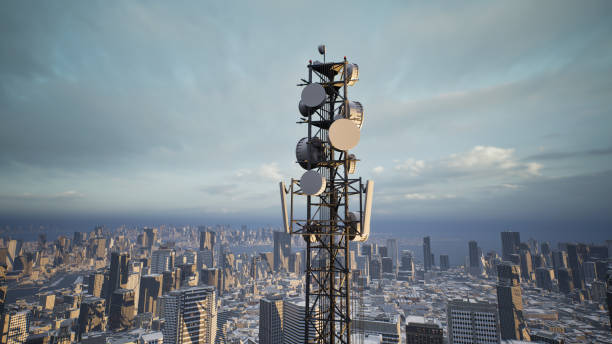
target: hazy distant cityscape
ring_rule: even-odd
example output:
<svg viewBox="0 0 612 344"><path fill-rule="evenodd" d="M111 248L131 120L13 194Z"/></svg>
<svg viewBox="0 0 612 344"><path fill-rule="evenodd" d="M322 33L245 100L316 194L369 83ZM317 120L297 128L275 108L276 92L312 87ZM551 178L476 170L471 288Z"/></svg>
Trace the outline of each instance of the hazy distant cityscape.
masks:
<svg viewBox="0 0 612 344"><path fill-rule="evenodd" d="M304 240L273 228L231 228L224 226L160 227L154 228L103 227L62 235L51 241L42 233L30 240L14 240L7 237L0 242L0 263L2 267L2 343L304 343ZM483 251L475 240L465 242L468 253L462 262L451 261L445 252L432 252L436 237L424 237L421 255L404 247L405 238L372 239L369 243L351 245L353 341L357 343L489 343L530 341L544 343L611 343L609 307L612 297L608 272L612 250L612 240L601 243L556 243L521 238L520 232L500 232L501 252Z"/></svg>

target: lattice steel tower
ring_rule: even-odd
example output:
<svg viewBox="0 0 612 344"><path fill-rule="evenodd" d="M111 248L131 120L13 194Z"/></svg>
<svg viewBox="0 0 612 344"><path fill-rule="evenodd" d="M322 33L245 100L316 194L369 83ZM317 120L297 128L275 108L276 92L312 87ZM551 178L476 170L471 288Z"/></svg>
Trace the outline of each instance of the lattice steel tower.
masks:
<svg viewBox="0 0 612 344"><path fill-rule="evenodd" d="M346 56L341 62L325 62L325 46L321 45L318 50L323 57L323 62L309 62L307 80L303 78L298 86L303 87L298 108L301 118L297 123L307 125L307 136L298 141L296 152L297 163L306 171L300 179L292 179L288 188L281 181L280 190L284 224L286 232L302 236L306 242L305 339L305 343L351 343L351 277L349 245L351 241L365 242L369 236L373 185L372 181L363 183L361 177L352 177L358 160L355 155L348 152L358 144L363 120L363 108L361 103L348 99L348 88L358 81L358 65L347 61ZM305 212L297 203L306 203ZM290 195L289 206L287 208L287 195Z"/></svg>

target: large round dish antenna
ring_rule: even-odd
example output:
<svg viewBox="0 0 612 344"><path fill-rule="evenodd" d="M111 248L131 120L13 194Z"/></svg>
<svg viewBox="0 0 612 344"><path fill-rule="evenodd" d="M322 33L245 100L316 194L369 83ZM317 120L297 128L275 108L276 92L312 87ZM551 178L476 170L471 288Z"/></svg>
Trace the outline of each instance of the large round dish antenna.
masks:
<svg viewBox="0 0 612 344"><path fill-rule="evenodd" d="M316 110L325 102L326 98L326 93L324 87L317 83L311 83L305 87L302 91L301 96L301 103L305 106L311 110Z"/></svg>
<svg viewBox="0 0 612 344"><path fill-rule="evenodd" d="M310 168L316 167L318 163L322 162L324 157L323 146L320 139L316 137L312 138L309 142L307 137L301 139L298 143L296 147L296 157L298 162L303 169L308 169L308 164L310 161Z"/></svg>
<svg viewBox="0 0 612 344"><path fill-rule="evenodd" d="M312 196L316 196L321 194L325 190L326 186L326 178L324 177L318 172L314 170L309 170L303 174L300 181L300 185L303 192L308 195Z"/></svg>
<svg viewBox="0 0 612 344"><path fill-rule="evenodd" d="M344 104L340 107L340 111L338 116L341 118L346 118L352 120L359 129L361 129L363 122L364 114L363 107L361 103L356 101L348 101L348 108L346 113Z"/></svg>
<svg viewBox="0 0 612 344"><path fill-rule="evenodd" d="M349 150L357 146L360 138L360 131L353 121L345 118L340 118L333 122L329 129L329 138L332 145L335 149L345 151Z"/></svg>

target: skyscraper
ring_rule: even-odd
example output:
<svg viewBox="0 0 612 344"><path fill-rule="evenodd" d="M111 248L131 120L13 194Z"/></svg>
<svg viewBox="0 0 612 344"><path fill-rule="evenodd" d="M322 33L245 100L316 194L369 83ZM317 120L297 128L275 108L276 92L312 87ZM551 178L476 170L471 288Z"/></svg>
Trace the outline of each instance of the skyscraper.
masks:
<svg viewBox="0 0 612 344"><path fill-rule="evenodd" d="M260 299L259 326L259 344L266 344L283 343L283 324L284 320L283 313L284 306L282 297L276 295L270 296Z"/></svg>
<svg viewBox="0 0 612 344"><path fill-rule="evenodd" d="M480 276L482 273L482 266L480 258L481 254L480 255L480 250L476 241L471 241L468 243L469 253L469 273L474 276Z"/></svg>
<svg viewBox="0 0 612 344"><path fill-rule="evenodd" d="M273 235L274 241L274 250L273 254L274 272L281 272L279 271L287 272L289 269L289 257L291 254L291 235L288 233L279 231L275 231Z"/></svg>
<svg viewBox="0 0 612 344"><path fill-rule="evenodd" d="M473 300L452 300L448 302L447 315L447 323L449 340L449 344L458 343L471 343L494 344L500 343L500 335L498 321L498 314L496 305L483 302L477 302Z"/></svg>
<svg viewBox="0 0 612 344"><path fill-rule="evenodd" d="M424 267L425 271L427 271L431 270L432 266L432 262L431 243L430 238L431 237L427 236L423 238L423 245L424 263Z"/></svg>
<svg viewBox="0 0 612 344"><path fill-rule="evenodd" d="M163 330L163 342L172 344L211 343L215 343L217 324L217 307L214 287L206 286L196 286L172 291L168 294L160 297L163 317L166 321Z"/></svg>
<svg viewBox="0 0 612 344"><path fill-rule="evenodd" d="M394 267L399 267L399 253L397 239L387 239L387 248L389 256L390 257L392 258L392 262Z"/></svg>
<svg viewBox="0 0 612 344"><path fill-rule="evenodd" d="M568 243L567 247L568 265L571 270L574 288L584 289L584 272L583 268L584 256L584 252L586 249L585 245L579 244Z"/></svg>
<svg viewBox="0 0 612 344"><path fill-rule="evenodd" d="M110 271L109 278L108 289L106 293L107 297L107 303L111 301L111 297L115 290L125 288L127 284L128 280L129 264L129 254L125 253L113 252L111 254Z"/></svg>
<svg viewBox="0 0 612 344"><path fill-rule="evenodd" d="M555 271L550 268L546 267L541 267L536 269L536 286L545 290L552 291L553 287L554 276L554 272Z"/></svg>
<svg viewBox="0 0 612 344"><path fill-rule="evenodd" d="M150 248L154 246L157 241L158 230L155 228L145 227L144 230L144 243L146 247Z"/></svg>
<svg viewBox="0 0 612 344"><path fill-rule="evenodd" d="M440 270L442 271L446 271L448 270L450 266L449 261L449 256L447 255L440 255Z"/></svg>
<svg viewBox="0 0 612 344"><path fill-rule="evenodd" d="M509 257L512 254L517 254L520 242L520 232L503 231L505 232L501 232L502 250L502 256L503 260L510 260Z"/></svg>
<svg viewBox="0 0 612 344"><path fill-rule="evenodd" d="M143 313L147 312L157 314L157 305L159 297L161 297L163 290L163 275L159 274L152 274L150 275L146 275L141 278L140 292L138 306L138 313Z"/></svg>
<svg viewBox="0 0 612 344"><path fill-rule="evenodd" d="M99 297L91 296L85 296L82 301L81 304L78 322L77 339L80 342L82 335L93 331L97 331L102 332L106 330L107 320L105 313L105 300Z"/></svg>
<svg viewBox="0 0 612 344"><path fill-rule="evenodd" d="M529 336L525 319L523 314L522 293L520 285L520 268L516 265L507 262L503 262L497 266L498 278L497 292L499 316L501 335L501 339L506 340L529 340Z"/></svg>
<svg viewBox="0 0 612 344"><path fill-rule="evenodd" d="M559 268L557 271L557 276L559 288L559 291L563 293L567 294L574 290L574 287L572 277L572 273L571 269L565 268Z"/></svg>
<svg viewBox="0 0 612 344"><path fill-rule="evenodd" d="M534 278L532 259L531 252L527 249L521 249L520 252L520 270L522 277L525 281L532 281Z"/></svg>
<svg viewBox="0 0 612 344"><path fill-rule="evenodd" d="M175 251L172 249L165 248L167 249L159 249L152 252L151 261L151 274L160 274L166 271L174 269L175 259Z"/></svg>
<svg viewBox="0 0 612 344"><path fill-rule="evenodd" d="M109 317L109 329L115 331L121 331L130 329L134 326L135 308L134 298L135 293L133 290L127 289L117 289L112 293Z"/></svg>
<svg viewBox="0 0 612 344"><path fill-rule="evenodd" d="M203 229L205 228L201 227L200 228L200 243L199 247L200 251L207 249L207 250L214 251L215 242L216 238L216 234L217 233L209 231Z"/></svg>
<svg viewBox="0 0 612 344"><path fill-rule="evenodd" d="M29 310L17 311L13 310L1 315L2 317L3 328L1 329L0 338L5 344L21 344L25 343L30 329L31 319L31 314Z"/></svg>

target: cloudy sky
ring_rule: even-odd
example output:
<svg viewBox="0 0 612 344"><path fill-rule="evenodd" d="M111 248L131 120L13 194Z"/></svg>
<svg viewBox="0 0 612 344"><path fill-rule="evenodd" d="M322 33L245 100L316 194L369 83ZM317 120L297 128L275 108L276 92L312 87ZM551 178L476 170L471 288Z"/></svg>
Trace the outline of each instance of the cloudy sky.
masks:
<svg viewBox="0 0 612 344"><path fill-rule="evenodd" d="M553 1L455 2L443 4L397 2L248 2L232 5L227 2L68 2L2 1L0 9L0 218L9 219L134 216L145 220L147 216L239 218L258 217L280 225L277 182L302 175L294 155L296 141L305 135L305 128L295 124L300 89L294 85L305 75L307 60L319 58L315 46L326 43L329 59L346 57L360 66L360 81L350 89L350 96L365 105L365 119L361 141L355 152L361 160L357 173L377 182L374 218L413 221L488 221L511 227L512 223L597 222L607 229L612 224L612 3L608 1Z"/></svg>

